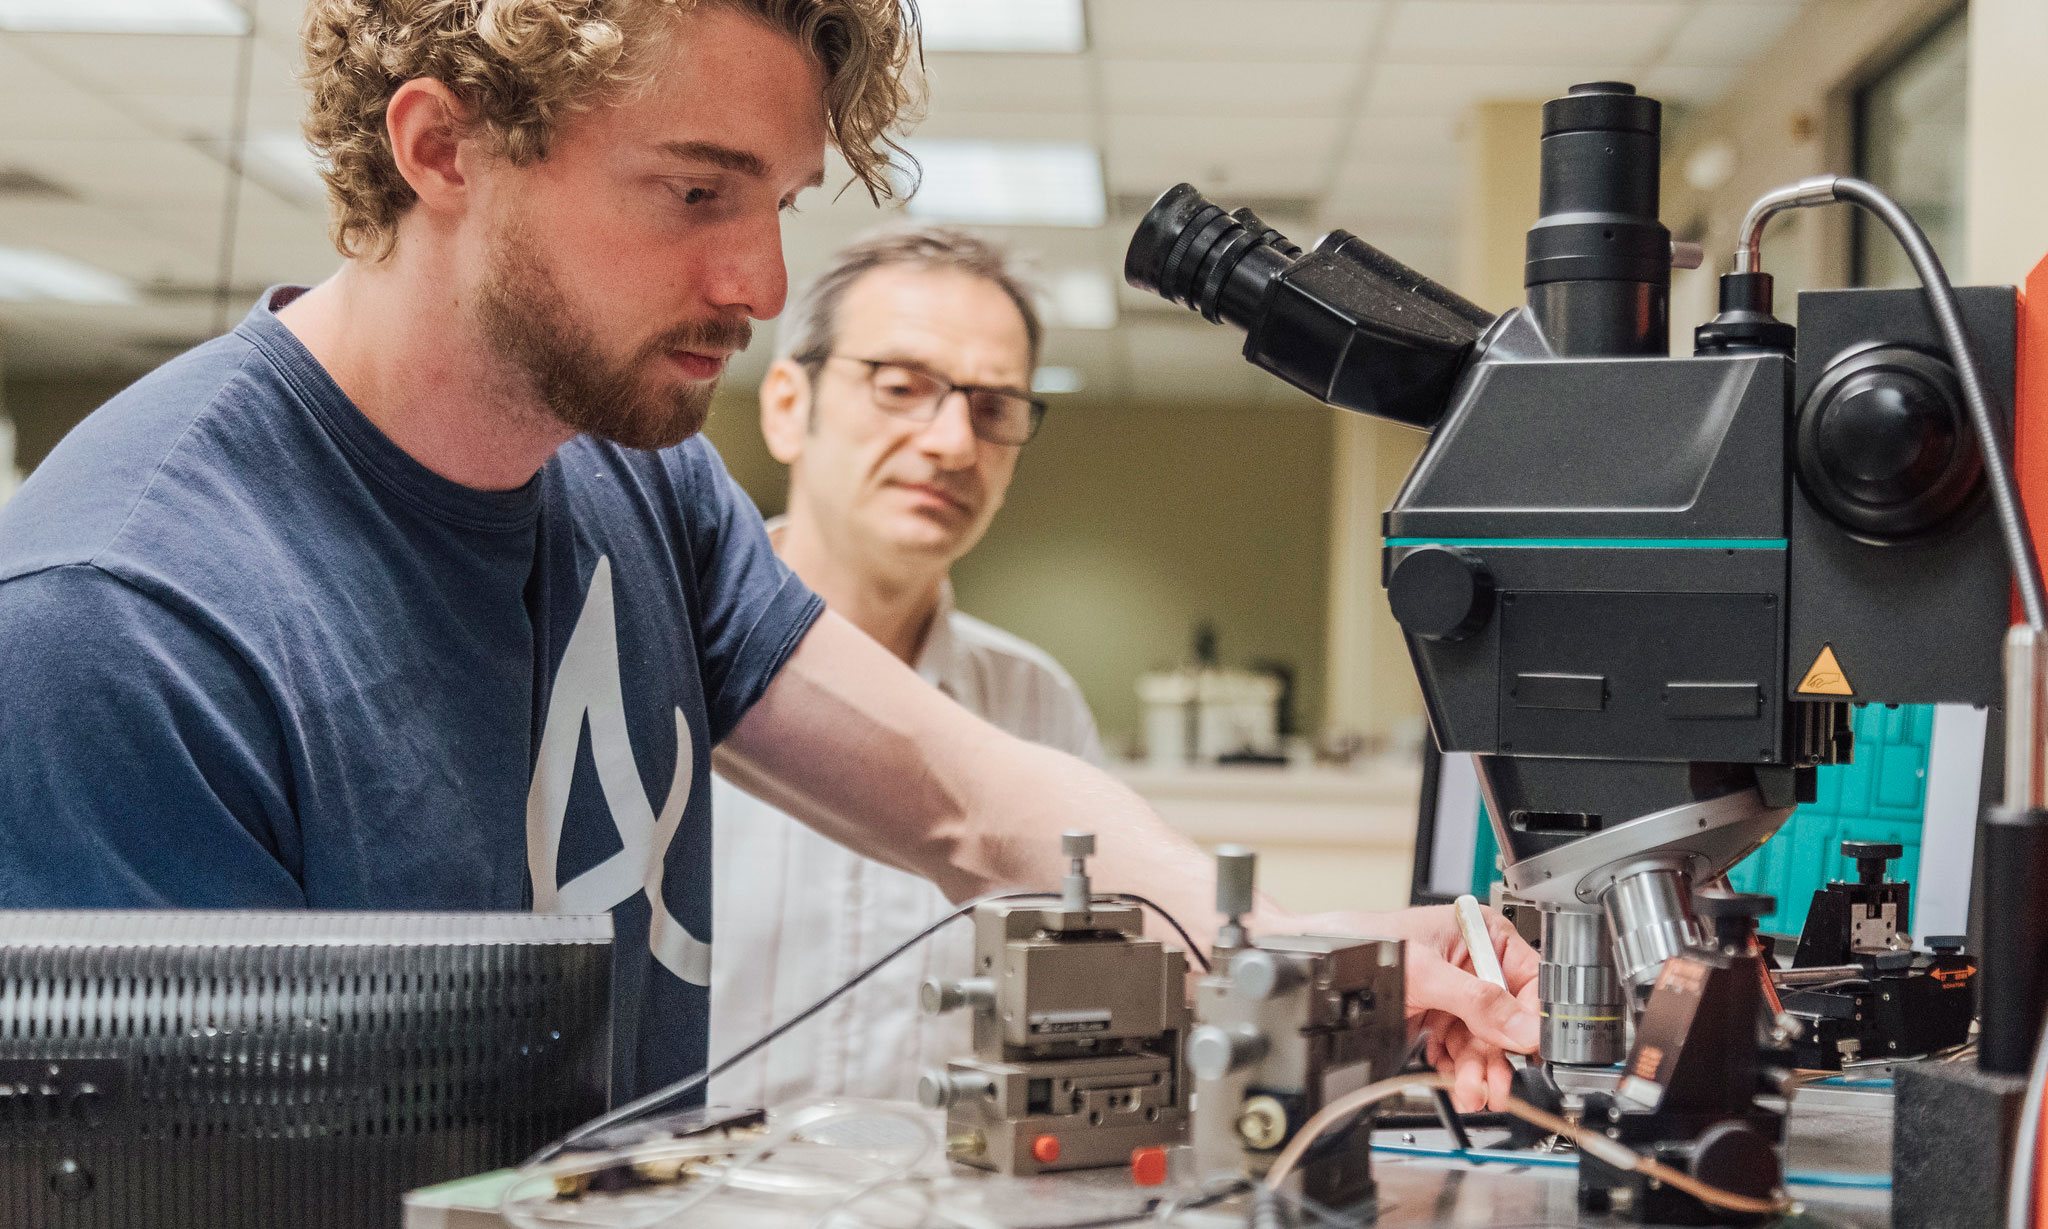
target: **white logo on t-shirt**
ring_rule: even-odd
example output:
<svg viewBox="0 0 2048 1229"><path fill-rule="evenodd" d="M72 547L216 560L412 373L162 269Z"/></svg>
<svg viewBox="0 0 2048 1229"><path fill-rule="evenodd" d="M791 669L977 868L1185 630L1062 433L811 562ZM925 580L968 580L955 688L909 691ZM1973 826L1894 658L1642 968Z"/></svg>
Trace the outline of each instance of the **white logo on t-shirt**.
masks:
<svg viewBox="0 0 2048 1229"><path fill-rule="evenodd" d="M646 796L629 737L621 681L611 569L608 558L600 556L554 683L526 808L529 866L536 912L600 913L644 891L651 905L649 946L653 956L680 979L701 986L710 983L710 946L693 936L665 906L662 887L667 852L680 826L692 783L693 742L682 709L675 711L677 748L675 773L667 799L658 817ZM558 858L579 744L587 715L597 778L623 848L617 853L557 888Z"/></svg>

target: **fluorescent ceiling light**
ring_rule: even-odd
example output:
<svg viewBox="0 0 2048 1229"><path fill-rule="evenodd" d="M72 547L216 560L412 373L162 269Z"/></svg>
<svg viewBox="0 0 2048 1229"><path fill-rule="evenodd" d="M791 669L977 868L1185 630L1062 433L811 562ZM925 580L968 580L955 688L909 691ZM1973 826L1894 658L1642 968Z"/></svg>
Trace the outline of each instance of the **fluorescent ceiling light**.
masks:
<svg viewBox="0 0 2048 1229"><path fill-rule="evenodd" d="M68 32L241 35L248 30L249 13L234 0L0 0L0 29L35 32Z"/></svg>
<svg viewBox="0 0 2048 1229"><path fill-rule="evenodd" d="M912 216L928 220L995 225L1100 226L1105 222L1106 206L1100 157L1091 146L1080 143L1039 143L968 140L918 140L905 143L922 168L922 181L906 207Z"/></svg>
<svg viewBox="0 0 2048 1229"><path fill-rule="evenodd" d="M1107 275L1096 269L1070 269L1054 273L1045 279L1041 310L1052 326L1079 329L1110 329L1116 326L1118 318L1116 291Z"/></svg>
<svg viewBox="0 0 2048 1229"><path fill-rule="evenodd" d="M26 303L50 302L113 305L133 304L137 301L133 287L127 280L57 254L41 250L0 247L0 301Z"/></svg>
<svg viewBox="0 0 2048 1229"><path fill-rule="evenodd" d="M1084 50L1086 43L1081 0L920 0L924 48L928 51L1074 53Z"/></svg>
<svg viewBox="0 0 2048 1229"><path fill-rule="evenodd" d="M1065 366L1041 366L1033 377L1032 388L1034 392L1058 394L1079 392L1085 386L1081 370Z"/></svg>

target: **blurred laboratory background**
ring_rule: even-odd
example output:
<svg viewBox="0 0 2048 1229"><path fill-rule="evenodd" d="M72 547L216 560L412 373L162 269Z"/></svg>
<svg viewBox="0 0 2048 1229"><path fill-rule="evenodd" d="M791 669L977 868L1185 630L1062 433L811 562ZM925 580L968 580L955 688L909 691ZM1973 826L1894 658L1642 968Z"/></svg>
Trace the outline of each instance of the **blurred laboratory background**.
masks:
<svg viewBox="0 0 2048 1229"><path fill-rule="evenodd" d="M1225 206L1247 205L1300 242L1343 226L1494 311L1520 301L1524 231L1535 216L1539 104L1577 81L1623 79L1665 102L1665 220L1676 237L1705 244L1707 268L1674 276L1672 332L1686 353L1746 206L1764 188L1821 171L1856 172L1886 187L1918 214L1960 280L2017 282L2048 244L2041 0L1348 0L921 0L931 109L908 143L923 172L907 214L982 228L1032 257L1051 327L1037 383L1054 405L987 540L954 573L960 606L1045 648L1079 680L1121 772L1202 841L1256 835L1269 883L1299 906L1406 899L1424 723L1406 655L1379 588L1378 515L1420 447L1420 435L1321 406L1244 363L1236 334L1122 284L1121 259L1136 221L1159 192L1185 179ZM0 0L0 499L88 411L153 365L232 325L267 284L316 282L335 267L320 179L298 131L297 0ZM1910 282L1894 253L1838 209L1785 219L1769 252L1787 313L1799 287ZM784 482L759 435L753 396L770 348L767 328L725 381L708 432L764 514L781 509ZM844 171L785 225L789 273L800 283L836 246L894 216L857 192L834 194Z"/></svg>

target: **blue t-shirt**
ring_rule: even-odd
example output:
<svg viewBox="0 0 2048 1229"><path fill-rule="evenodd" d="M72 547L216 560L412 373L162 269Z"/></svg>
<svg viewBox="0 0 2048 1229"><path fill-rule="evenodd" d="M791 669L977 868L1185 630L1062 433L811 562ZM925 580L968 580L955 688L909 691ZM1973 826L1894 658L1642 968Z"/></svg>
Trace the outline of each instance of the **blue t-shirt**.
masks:
<svg viewBox="0 0 2048 1229"><path fill-rule="evenodd" d="M273 312L297 292L271 291L235 331L170 362L95 411L59 445L0 513L0 906L610 911L615 921L614 1098L632 1096L704 1066L711 913L710 752L762 693L823 606L772 553L758 515L702 437L657 453L576 438L517 491L481 492L439 477L404 453L361 414Z"/></svg>

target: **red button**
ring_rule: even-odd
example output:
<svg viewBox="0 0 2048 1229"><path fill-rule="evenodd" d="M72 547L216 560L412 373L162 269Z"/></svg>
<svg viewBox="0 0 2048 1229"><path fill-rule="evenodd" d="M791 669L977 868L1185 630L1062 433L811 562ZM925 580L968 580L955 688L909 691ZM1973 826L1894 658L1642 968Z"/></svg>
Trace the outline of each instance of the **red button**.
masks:
<svg viewBox="0 0 2048 1229"><path fill-rule="evenodd" d="M1155 1186L1163 1184L1167 1177L1167 1155L1165 1149L1159 1146L1147 1146L1134 1149L1131 1156L1131 1171L1134 1184L1140 1186Z"/></svg>
<svg viewBox="0 0 2048 1229"><path fill-rule="evenodd" d="M1050 1135L1041 1135L1034 1139L1031 1146L1031 1154L1039 1163L1049 1165L1057 1162L1061 1154L1061 1146L1057 1137Z"/></svg>

